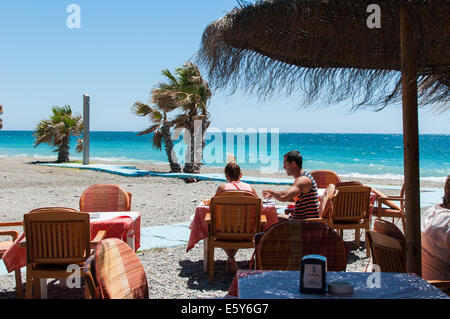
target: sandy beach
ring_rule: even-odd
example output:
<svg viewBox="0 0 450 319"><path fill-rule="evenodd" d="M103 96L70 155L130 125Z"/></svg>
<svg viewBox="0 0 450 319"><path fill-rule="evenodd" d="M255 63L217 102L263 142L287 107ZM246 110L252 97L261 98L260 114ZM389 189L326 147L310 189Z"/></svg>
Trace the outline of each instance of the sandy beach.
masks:
<svg viewBox="0 0 450 319"><path fill-rule="evenodd" d="M113 183L121 186L133 195L131 209L141 212L141 227L166 225L188 221L201 200L210 198L215 192L217 181L203 181L187 184L182 179L154 177L128 177L86 170L51 167L30 164L40 159L20 157L0 157L0 221L21 221L24 214L36 208L48 206L64 206L78 209L80 196L85 189L94 183ZM225 271L226 254L217 250L215 267L214 284L209 285L207 274L203 272L203 248L200 243L186 254L186 246L139 251L138 255L147 273L150 294L150 298L198 298L223 297L227 292L234 275ZM347 271L365 271L368 261L363 244L360 248L352 246L348 259ZM15 298L15 288L14 275L0 276L0 298ZM83 298L83 292L79 290L63 290L52 283L49 287L49 298ZM247 269L252 250L240 250L236 256L240 268ZM155 165L131 163L141 169L165 172L169 170L168 165ZM368 185L401 185L402 181L392 180L368 180L359 180ZM254 185L260 195L264 188L282 189L287 186L263 185ZM422 182L421 187L440 188L444 187L442 183ZM354 238L354 231L345 231L344 240L350 244ZM202 167L202 172L223 173L222 169ZM256 171L243 171L245 176L265 176ZM279 174L269 177L286 178L288 176ZM386 190L387 195L399 191ZM25 285L25 273L21 276Z"/></svg>

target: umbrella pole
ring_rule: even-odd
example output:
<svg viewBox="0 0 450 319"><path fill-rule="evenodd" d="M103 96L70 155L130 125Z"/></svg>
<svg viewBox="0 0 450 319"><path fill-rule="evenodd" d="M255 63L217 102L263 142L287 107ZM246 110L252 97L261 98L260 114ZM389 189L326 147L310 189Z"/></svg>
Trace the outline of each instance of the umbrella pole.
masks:
<svg viewBox="0 0 450 319"><path fill-rule="evenodd" d="M421 261L420 198L419 161L418 105L417 96L417 67L416 62L418 49L415 28L417 23L410 9L405 7L400 7L400 30L401 52L402 92L403 128L405 195L406 219L406 271L421 276Z"/></svg>

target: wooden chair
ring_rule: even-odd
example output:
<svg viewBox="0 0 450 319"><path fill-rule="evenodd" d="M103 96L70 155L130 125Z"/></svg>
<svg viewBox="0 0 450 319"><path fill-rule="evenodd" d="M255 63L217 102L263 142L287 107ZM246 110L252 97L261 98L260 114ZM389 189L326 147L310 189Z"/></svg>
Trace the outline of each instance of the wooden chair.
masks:
<svg viewBox="0 0 450 319"><path fill-rule="evenodd" d="M121 187L114 184L94 184L85 190L80 197L80 212L91 212L124 211L130 211L131 207L131 201L132 195Z"/></svg>
<svg viewBox="0 0 450 319"><path fill-rule="evenodd" d="M32 298L32 289L34 285L36 298L41 298L40 283L40 278L66 278L72 274L67 271L67 267L72 264L82 266L91 253L91 246L95 246L105 235L104 231L99 232L94 240L91 242L90 237L89 214L83 213L67 208L45 208L38 209L24 215L24 226L26 241L27 260L26 299Z"/></svg>
<svg viewBox="0 0 450 319"><path fill-rule="evenodd" d="M103 239L97 246L95 253L88 258L85 263L83 269L85 280L89 293L85 298L94 299L149 299L148 285L145 271L139 259L133 250L127 244L117 238Z"/></svg>
<svg viewBox="0 0 450 319"><path fill-rule="evenodd" d="M330 271L345 271L347 262L347 252L342 238L331 228L323 223L313 222L308 220L300 221L293 221L278 223L271 226L267 231L263 233L255 248L256 262L256 269L267 270L299 270L301 260L303 256L311 254L317 254L327 257L327 269Z"/></svg>
<svg viewBox="0 0 450 319"><path fill-rule="evenodd" d="M334 172L330 170L313 170L309 172L312 177L313 177L316 182L318 188L325 188L330 184L336 184L340 182L341 182L341 180L339 176Z"/></svg>
<svg viewBox="0 0 450 319"><path fill-rule="evenodd" d="M261 225L266 223L266 219L264 215L261 216L261 199L248 196L216 196L211 199L210 213L206 214L205 219L209 229L207 243L207 266L209 277L209 282L213 283L214 265L214 248L219 247L225 249L229 249L254 248L254 234L261 231ZM228 256L233 260L234 256Z"/></svg>
<svg viewBox="0 0 450 319"><path fill-rule="evenodd" d="M371 190L377 195L377 218L386 217L392 217L392 221L394 222L394 218L400 219L402 223L403 232L405 233L405 186L403 183L400 194L399 196L387 196L379 190L375 189ZM399 201L400 206L396 205L393 201ZM385 205L385 207L382 206Z"/></svg>
<svg viewBox="0 0 450 319"><path fill-rule="evenodd" d="M12 246L14 242L18 237L19 233L17 231L11 230L7 230L9 231L0 231L0 236L10 236L12 240L8 241L0 242L0 259L2 259L4 253ZM22 287L22 282L21 273L20 269L19 269L15 271L16 290L16 294L17 298L22 298L24 297ZM21 222L6 222L4 223L0 223L0 227L14 227L21 226L24 224Z"/></svg>
<svg viewBox="0 0 450 319"><path fill-rule="evenodd" d="M329 226L340 231L341 237L343 237L343 229L355 229L355 243L357 247L359 247L360 237L360 229L369 230L370 226L369 210L371 187L363 186L355 185L357 186L345 186L337 187L338 192L337 196L333 198L333 211L330 219L329 220ZM367 249L367 256L371 255L369 249Z"/></svg>
<svg viewBox="0 0 450 319"><path fill-rule="evenodd" d="M366 230L366 241L368 241L371 252L372 262L380 267L380 272L391 272L402 273L406 272L406 241L401 231L393 224L379 218L377 218L374 223L373 230Z"/></svg>
<svg viewBox="0 0 450 319"><path fill-rule="evenodd" d="M406 238L398 227L394 224L382 219L377 218L374 223L373 230L366 231L366 237L370 244L372 259L372 263L379 266L381 272L391 272L402 273L406 272ZM450 295L450 281L444 280L428 280L428 282L437 288Z"/></svg>

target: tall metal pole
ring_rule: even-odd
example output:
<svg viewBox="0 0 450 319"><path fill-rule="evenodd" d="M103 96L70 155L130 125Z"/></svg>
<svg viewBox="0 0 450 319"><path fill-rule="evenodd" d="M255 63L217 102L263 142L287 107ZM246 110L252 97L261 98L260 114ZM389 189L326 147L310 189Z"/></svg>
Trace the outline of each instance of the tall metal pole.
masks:
<svg viewBox="0 0 450 319"><path fill-rule="evenodd" d="M417 97L417 56L418 52L417 29L417 21L412 10L407 7L402 7L400 10L400 30L401 52L402 90L403 132L404 156L405 197L406 217L406 271L421 276L422 269L421 260L420 197L419 160L418 106Z"/></svg>
<svg viewBox="0 0 450 319"><path fill-rule="evenodd" d="M85 94L83 96L83 165L88 165L89 163L89 138L90 126L89 128L90 122L90 99L89 95Z"/></svg>

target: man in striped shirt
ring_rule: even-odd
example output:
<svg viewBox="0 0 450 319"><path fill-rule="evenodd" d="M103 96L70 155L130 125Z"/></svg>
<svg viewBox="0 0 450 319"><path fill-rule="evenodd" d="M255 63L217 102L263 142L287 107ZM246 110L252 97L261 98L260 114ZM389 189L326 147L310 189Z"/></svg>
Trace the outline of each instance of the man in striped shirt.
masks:
<svg viewBox="0 0 450 319"><path fill-rule="evenodd" d="M268 199L272 197L279 201L286 202L290 202L295 201L295 210L292 216L282 214L278 215L280 221L283 221L287 219L296 219L317 218L319 217L318 212L319 205L317 187L315 180L309 173L302 169L303 158L298 151L291 151L284 155L283 167L286 171L287 175L295 178L293 185L286 190L282 191L268 190L270 189L263 190L262 194L264 198Z"/></svg>

